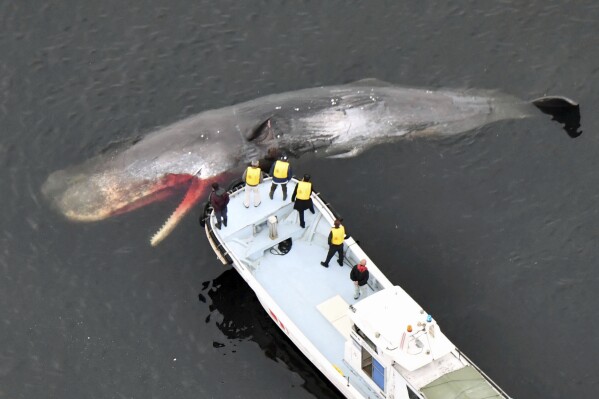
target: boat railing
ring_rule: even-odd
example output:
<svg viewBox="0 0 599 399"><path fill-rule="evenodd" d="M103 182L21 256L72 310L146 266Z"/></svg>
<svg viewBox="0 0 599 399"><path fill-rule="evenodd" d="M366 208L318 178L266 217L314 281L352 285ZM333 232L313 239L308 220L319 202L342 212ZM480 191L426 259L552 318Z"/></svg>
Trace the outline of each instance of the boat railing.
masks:
<svg viewBox="0 0 599 399"><path fill-rule="evenodd" d="M212 227L210 223L205 223L204 227L210 244L217 255L218 259L225 265L229 265L233 263L232 259L228 252L216 237Z"/></svg>
<svg viewBox="0 0 599 399"><path fill-rule="evenodd" d="M343 220L343 219L339 212L330 204L330 202L325 199L320 192L317 192L313 194L320 199L325 206L330 212L330 213L333 218L333 220L336 219Z"/></svg>

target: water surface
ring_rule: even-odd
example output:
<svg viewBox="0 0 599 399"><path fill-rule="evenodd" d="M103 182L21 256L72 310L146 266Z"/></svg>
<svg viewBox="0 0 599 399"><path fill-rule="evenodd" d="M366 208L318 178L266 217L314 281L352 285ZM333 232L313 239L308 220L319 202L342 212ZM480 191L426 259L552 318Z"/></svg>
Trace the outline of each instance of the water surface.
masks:
<svg viewBox="0 0 599 399"><path fill-rule="evenodd" d="M311 172L315 184L344 216L349 230L392 281L401 285L440 322L445 334L515 398L593 398L598 389L598 292L599 158L597 106L599 5L594 2L528 1L377 4L370 2L182 2L142 3L62 1L58 6L8 1L0 4L0 178L2 205L0 209L0 398L114 398L337 397L337 393L266 317L253 294L232 270L220 266L192 214L156 249L147 240L176 206L178 198L95 224L71 224L50 210L40 195L40 186L50 172L85 160L116 140L137 135L203 110L225 106L267 94L320 85L339 84L370 77L410 86L497 89L528 100L549 93L572 97L581 103L583 135L573 140L546 117L496 123L451 139L409 139L345 160L302 159L293 164L297 173Z"/></svg>

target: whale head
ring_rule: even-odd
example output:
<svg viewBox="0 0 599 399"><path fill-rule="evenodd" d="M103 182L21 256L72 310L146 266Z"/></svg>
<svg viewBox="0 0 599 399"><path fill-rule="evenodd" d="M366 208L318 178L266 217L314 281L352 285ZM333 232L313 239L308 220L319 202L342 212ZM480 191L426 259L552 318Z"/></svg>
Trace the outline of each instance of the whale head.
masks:
<svg viewBox="0 0 599 399"><path fill-rule="evenodd" d="M221 111L216 113L200 114L161 129L133 142L114 146L82 164L51 173L42 187L42 192L55 209L71 220L82 222L98 221L133 210L178 194L183 195L181 202L159 231L152 237L151 244L156 245L170 233L176 225L201 199L206 198L211 184L216 181L223 182L231 178L233 171L247 163L249 158L260 156L264 150L261 146L256 145L268 131L266 121L256 118L245 120Z"/></svg>

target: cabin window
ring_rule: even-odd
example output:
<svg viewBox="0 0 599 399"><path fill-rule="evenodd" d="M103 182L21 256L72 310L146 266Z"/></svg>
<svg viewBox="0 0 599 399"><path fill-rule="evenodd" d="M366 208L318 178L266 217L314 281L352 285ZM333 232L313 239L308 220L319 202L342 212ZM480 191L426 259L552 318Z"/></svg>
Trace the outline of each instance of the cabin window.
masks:
<svg viewBox="0 0 599 399"><path fill-rule="evenodd" d="M384 391L384 380L385 370L383 366L375 359L369 351L362 347L361 354L361 366L362 370L366 375L370 377L379 388Z"/></svg>

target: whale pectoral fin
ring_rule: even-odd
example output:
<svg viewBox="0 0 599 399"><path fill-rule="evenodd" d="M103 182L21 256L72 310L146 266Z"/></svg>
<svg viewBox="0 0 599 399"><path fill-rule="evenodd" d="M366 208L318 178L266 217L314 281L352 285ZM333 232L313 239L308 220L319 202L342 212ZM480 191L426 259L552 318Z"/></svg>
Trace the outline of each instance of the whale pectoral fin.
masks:
<svg viewBox="0 0 599 399"><path fill-rule="evenodd" d="M206 189L211 182L207 180L194 179L180 204L165 222L159 231L154 234L150 241L152 246L155 246L168 236L183 218L205 195Z"/></svg>
<svg viewBox="0 0 599 399"><path fill-rule="evenodd" d="M327 156L327 158L332 159L339 159L350 158L358 155L364 151L364 149L362 148L357 148L357 147L345 152L335 155Z"/></svg>

